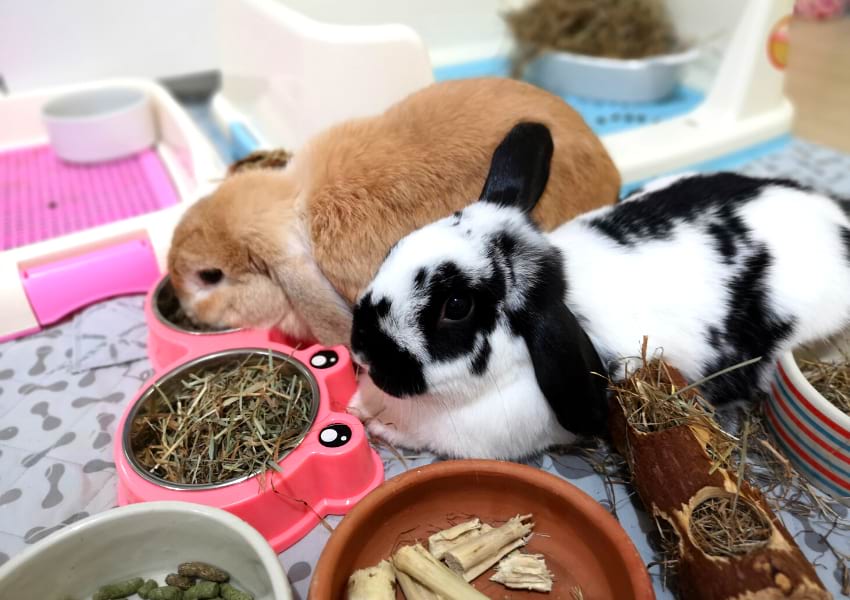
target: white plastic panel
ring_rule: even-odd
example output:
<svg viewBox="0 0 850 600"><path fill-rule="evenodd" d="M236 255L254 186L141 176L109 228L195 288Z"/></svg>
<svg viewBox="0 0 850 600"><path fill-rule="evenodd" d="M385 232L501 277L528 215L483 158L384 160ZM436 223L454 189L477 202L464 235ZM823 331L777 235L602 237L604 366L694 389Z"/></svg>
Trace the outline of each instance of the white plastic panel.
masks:
<svg viewBox="0 0 850 600"><path fill-rule="evenodd" d="M309 137L330 125L349 118L379 113L401 98L434 81L427 51L418 35L409 27L402 25L349 26L324 23L310 18L274 0L218 1L218 35L224 76L222 93L235 108L244 113L268 141L295 150Z"/></svg>
<svg viewBox="0 0 850 600"><path fill-rule="evenodd" d="M607 136L602 140L621 172L624 182L629 183L691 165L751 146L789 132L793 110L783 93L784 73L771 65L768 56L768 41L772 28L785 16L791 13L793 0L747 0L743 8L717 74L713 81L706 101L691 114L652 126Z"/></svg>
<svg viewBox="0 0 850 600"><path fill-rule="evenodd" d="M0 72L10 90L16 92L44 87L116 77L138 77L155 78L181 75L217 69L213 25L213 7L210 0L0 0Z"/></svg>
<svg viewBox="0 0 850 600"><path fill-rule="evenodd" d="M437 66L485 58L507 52L512 44L501 14L512 7L524 5L525 0L409 0L365 0L341 2L337 0L275 0L318 21L349 25L371 25L396 23L409 26L420 36L427 47L432 61Z"/></svg>

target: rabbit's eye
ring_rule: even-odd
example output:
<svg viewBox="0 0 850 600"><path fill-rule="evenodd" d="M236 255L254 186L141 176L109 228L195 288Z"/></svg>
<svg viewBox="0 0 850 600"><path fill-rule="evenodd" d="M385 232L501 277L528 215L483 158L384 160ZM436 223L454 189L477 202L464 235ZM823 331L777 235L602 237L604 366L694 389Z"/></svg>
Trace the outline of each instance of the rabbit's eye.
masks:
<svg viewBox="0 0 850 600"><path fill-rule="evenodd" d="M470 315L474 307L474 301L471 295L467 294L453 294L448 297L442 307L441 321L448 321L455 322L464 320Z"/></svg>
<svg viewBox="0 0 850 600"><path fill-rule="evenodd" d="M198 271L198 276L202 282L207 284L212 285L219 283L223 277L223 273L221 269L213 268L215 269L205 269Z"/></svg>

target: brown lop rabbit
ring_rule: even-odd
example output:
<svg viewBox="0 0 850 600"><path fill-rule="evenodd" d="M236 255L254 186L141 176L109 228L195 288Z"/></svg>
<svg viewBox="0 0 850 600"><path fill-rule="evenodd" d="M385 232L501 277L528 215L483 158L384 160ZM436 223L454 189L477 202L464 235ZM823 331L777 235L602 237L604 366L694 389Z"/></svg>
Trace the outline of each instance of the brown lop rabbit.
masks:
<svg viewBox="0 0 850 600"><path fill-rule="evenodd" d="M615 202L621 179L606 150L579 115L560 98L526 83L504 78L482 78L437 83L410 95L379 116L356 119L334 126L307 142L284 168L251 169L228 176L215 192L189 208L174 233L167 266L186 314L199 323L222 327L278 327L290 338L329 345L350 343L351 307L362 289L368 285L391 246L408 233L474 202L482 189L494 149L513 126L522 121L540 121L550 129L555 143L548 186L532 217L547 231L586 211Z"/></svg>

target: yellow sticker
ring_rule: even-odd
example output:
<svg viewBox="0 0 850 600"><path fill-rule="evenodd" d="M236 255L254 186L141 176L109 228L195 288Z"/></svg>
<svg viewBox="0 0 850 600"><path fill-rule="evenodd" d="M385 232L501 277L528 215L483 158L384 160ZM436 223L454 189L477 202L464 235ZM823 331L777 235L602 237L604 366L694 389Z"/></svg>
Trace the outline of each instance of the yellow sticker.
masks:
<svg viewBox="0 0 850 600"><path fill-rule="evenodd" d="M789 36L788 34L791 19L791 15L787 15L778 21L772 29L767 41L767 51L769 59L772 65L779 70L783 70L787 67L789 46L788 40Z"/></svg>

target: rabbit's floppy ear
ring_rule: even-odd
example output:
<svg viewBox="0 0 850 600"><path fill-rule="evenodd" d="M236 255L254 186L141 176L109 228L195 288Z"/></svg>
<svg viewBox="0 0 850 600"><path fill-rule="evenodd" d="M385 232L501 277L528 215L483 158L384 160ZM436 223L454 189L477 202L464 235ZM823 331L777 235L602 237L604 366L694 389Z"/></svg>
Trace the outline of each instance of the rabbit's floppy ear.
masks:
<svg viewBox="0 0 850 600"><path fill-rule="evenodd" d="M569 431L582 434L603 434L607 415L607 383L604 377L606 373L601 361L589 338L572 313L562 302L550 302L529 314L518 328L526 343L532 362L538 384L561 425Z"/></svg>
<svg viewBox="0 0 850 600"><path fill-rule="evenodd" d="M304 255L292 257L280 264L273 272L273 276L287 296L293 308L306 323L317 340L325 346L346 345L350 343L352 319L352 312L350 307L321 272L312 257Z"/></svg>
<svg viewBox="0 0 850 600"><path fill-rule="evenodd" d="M308 326L314 339L304 341L317 341L325 346L346 345L350 342L352 311L348 304L325 277L302 238L297 233L292 232L285 250L278 244L258 236L251 240L252 251L249 260L256 270L269 276L281 289L289 301L290 309L297 314L301 322Z"/></svg>
<svg viewBox="0 0 850 600"><path fill-rule="evenodd" d="M513 206L527 213L531 212L544 192L549 177L550 165L554 147L551 133L544 124L532 122L523 122L514 126L496 148L492 157L489 172L480 196L480 200L506 206Z"/></svg>

